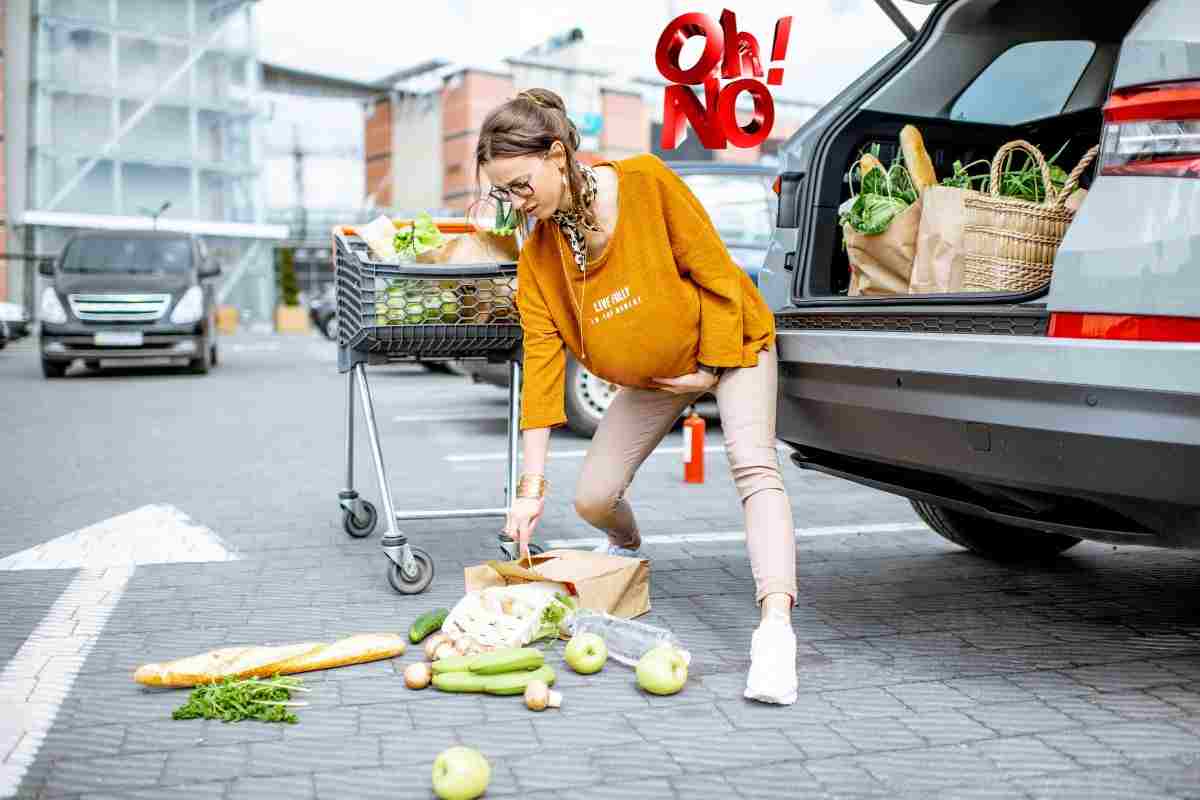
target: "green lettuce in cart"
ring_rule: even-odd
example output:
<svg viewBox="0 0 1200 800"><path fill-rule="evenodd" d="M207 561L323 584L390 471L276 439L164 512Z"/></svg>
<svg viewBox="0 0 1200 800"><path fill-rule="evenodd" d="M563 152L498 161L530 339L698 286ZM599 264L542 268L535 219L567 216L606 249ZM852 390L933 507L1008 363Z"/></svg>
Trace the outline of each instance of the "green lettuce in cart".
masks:
<svg viewBox="0 0 1200 800"><path fill-rule="evenodd" d="M398 229L394 238L394 246L399 255L412 257L437 249L445 245L448 240L437 227L429 213L423 212L409 225Z"/></svg>

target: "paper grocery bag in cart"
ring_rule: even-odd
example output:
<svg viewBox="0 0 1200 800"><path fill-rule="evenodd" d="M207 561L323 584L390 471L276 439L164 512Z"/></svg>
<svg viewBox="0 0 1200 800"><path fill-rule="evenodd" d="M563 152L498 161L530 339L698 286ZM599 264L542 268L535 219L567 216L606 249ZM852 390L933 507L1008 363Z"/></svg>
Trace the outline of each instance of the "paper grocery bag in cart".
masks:
<svg viewBox="0 0 1200 800"><path fill-rule="evenodd" d="M616 556L585 551L562 549L531 557L532 568L513 562L495 560L465 569L465 590L469 592L495 586L532 582L549 581L562 583L577 597L580 607L592 610L605 611L615 616L626 618L637 617L649 611L649 560Z"/></svg>
<svg viewBox="0 0 1200 800"><path fill-rule="evenodd" d="M486 230L451 235L443 246L417 255L416 259L418 263L457 263L462 264L504 261L517 261L519 254L515 236L502 236Z"/></svg>

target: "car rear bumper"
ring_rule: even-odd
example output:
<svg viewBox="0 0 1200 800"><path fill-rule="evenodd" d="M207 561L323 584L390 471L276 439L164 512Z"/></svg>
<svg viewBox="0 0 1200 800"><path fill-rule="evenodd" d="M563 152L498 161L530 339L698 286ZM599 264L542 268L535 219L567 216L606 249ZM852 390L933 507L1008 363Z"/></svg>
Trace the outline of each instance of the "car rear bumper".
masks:
<svg viewBox="0 0 1200 800"><path fill-rule="evenodd" d="M908 478L913 484L931 475L950 479L962 494L998 510L1044 519L1087 518L1082 527L1130 531L1158 545L1200 546L1200 413L1200 345L1085 341L1038 337L843 331L779 331L780 364L778 436L830 471L866 473L879 466L878 483L901 487Z"/></svg>

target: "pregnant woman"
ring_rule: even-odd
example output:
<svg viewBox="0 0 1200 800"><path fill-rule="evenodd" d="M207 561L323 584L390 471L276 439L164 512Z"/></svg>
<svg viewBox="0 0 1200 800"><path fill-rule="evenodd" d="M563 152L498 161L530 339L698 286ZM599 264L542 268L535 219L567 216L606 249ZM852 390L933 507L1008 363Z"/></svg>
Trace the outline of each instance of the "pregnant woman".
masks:
<svg viewBox="0 0 1200 800"><path fill-rule="evenodd" d="M747 275L732 260L708 216L688 186L658 158L650 153L588 166L575 158L580 139L560 97L547 89L531 89L491 111L482 125L476 152L476 177L485 172L494 200L511 203L523 225L530 216L537 221L519 256L517 301L524 337L524 380L520 423L524 469L504 527L524 551L543 512L548 488L545 472L551 430L564 424L565 350L594 374L620 387L591 441L574 496L575 510L590 524L606 533L610 544L599 550L618 555L637 555L642 534L625 493L636 472L686 408L708 392L716 395L728 460L744 512L747 543L762 618L753 635L746 698L789 705L797 700L796 645L790 614L796 595L794 526L789 500L780 475L775 444L777 369L773 315Z"/></svg>

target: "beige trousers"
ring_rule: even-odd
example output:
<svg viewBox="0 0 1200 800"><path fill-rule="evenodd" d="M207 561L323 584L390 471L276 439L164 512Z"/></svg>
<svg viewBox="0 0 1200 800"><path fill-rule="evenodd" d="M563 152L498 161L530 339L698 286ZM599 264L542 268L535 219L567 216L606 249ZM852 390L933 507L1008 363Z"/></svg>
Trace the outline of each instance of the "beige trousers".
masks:
<svg viewBox="0 0 1200 800"><path fill-rule="evenodd" d="M760 603L768 593L786 593L795 601L797 591L794 528L790 503L780 473L776 448L777 357L773 346L760 352L756 367L725 370L712 392L718 405L725 448L734 482L743 506L748 550L756 586L756 601ZM578 481L574 506L582 518L607 534L611 543L628 548L640 546L640 531L632 509L624 495L638 468L674 425L681 412L707 392L676 394L661 390L624 387L618 391L595 433Z"/></svg>

